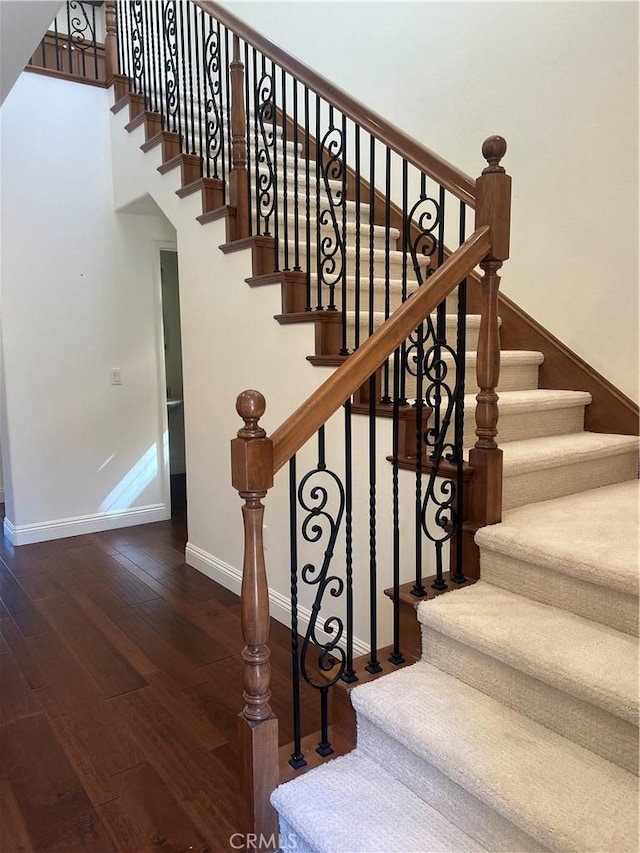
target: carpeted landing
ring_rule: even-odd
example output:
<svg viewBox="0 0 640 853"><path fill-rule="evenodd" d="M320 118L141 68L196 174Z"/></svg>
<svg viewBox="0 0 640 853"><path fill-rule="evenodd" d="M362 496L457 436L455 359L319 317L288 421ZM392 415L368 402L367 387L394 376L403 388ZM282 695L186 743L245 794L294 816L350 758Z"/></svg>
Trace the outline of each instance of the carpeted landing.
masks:
<svg viewBox="0 0 640 853"><path fill-rule="evenodd" d="M281 817L282 848L321 853L391 853L403 851L572 851L600 853L636 853L638 846L638 526L639 486L636 474L632 479L506 510L503 523L479 531L482 581L420 605L417 611L423 634L422 661L350 692L358 721L358 748L279 788L271 798Z"/></svg>

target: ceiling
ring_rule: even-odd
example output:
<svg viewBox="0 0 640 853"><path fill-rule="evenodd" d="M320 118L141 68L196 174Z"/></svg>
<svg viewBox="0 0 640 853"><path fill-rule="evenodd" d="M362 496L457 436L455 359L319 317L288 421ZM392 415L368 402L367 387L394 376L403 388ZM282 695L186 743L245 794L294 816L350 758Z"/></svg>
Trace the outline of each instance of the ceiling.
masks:
<svg viewBox="0 0 640 853"><path fill-rule="evenodd" d="M5 0L1 0L0 5L0 105L4 101L25 65L35 50L42 37L49 27L62 5L60 0Z"/></svg>

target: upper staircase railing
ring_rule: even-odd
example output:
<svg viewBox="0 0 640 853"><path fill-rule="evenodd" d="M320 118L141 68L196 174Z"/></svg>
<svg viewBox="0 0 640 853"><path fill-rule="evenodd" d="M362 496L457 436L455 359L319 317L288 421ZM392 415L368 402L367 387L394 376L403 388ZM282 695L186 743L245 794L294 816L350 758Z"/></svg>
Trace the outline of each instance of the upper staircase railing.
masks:
<svg viewBox="0 0 640 853"><path fill-rule="evenodd" d="M104 87L108 86L118 71L118 64L116 40L116 11L114 2L105 3L94 0L66 0L26 66L26 70Z"/></svg>
<svg viewBox="0 0 640 853"><path fill-rule="evenodd" d="M320 729L317 751L323 757L333 752L329 729L329 694L337 681L356 682L355 657L365 653L370 674L402 663L399 606L401 584L408 579L414 600L474 578L473 532L501 518L502 453L497 444L499 354L498 273L508 255L511 181L500 164L507 145L501 137L490 137L482 147L487 164L477 181L465 175L213 2L107 2L108 13L117 8L117 98L127 86L160 138L201 176L189 185L210 191L219 203L199 218L204 222L224 216L228 230L223 251L252 248L253 285L280 282L284 296L280 322L315 322L315 363L337 366L332 376L268 437L258 422L267 404L256 390L241 393L236 407L245 423L232 443L232 482L244 501L245 544L241 604L244 640L244 708L240 716L239 742L242 753L244 832L277 833L269 796L278 781L278 725L270 705L269 594L262 537L265 497L278 471L288 464L290 500L292 711L294 738L288 763L296 770L306 763L302 748L301 689L304 682L318 690ZM466 316L466 278L480 265L482 316L472 323ZM392 586L392 616L387 618L378 594L382 585ZM478 393L465 395L467 362L474 367Z"/></svg>

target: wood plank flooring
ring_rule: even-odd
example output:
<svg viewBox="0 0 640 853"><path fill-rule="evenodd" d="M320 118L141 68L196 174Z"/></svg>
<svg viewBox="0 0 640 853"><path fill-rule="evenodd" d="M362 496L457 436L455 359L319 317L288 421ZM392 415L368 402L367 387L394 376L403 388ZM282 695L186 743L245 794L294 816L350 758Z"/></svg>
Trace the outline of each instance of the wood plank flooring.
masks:
<svg viewBox="0 0 640 853"><path fill-rule="evenodd" d="M236 831L238 754L235 741L237 717L242 705L239 598L184 563L185 525L178 520L14 548L0 539L0 853L55 851L61 853L113 851L214 852L230 850L229 837ZM288 631L272 622L272 686L282 745L292 740ZM318 696L309 688L302 695L303 735L319 729Z"/></svg>

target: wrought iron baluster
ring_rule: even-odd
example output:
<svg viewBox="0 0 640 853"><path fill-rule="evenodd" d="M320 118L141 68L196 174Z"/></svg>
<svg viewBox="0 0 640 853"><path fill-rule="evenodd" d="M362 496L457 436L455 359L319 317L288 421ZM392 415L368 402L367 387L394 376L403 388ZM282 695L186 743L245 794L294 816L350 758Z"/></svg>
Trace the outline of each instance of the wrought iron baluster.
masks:
<svg viewBox="0 0 640 853"><path fill-rule="evenodd" d="M369 673L376 673L382 671L378 656L377 607L377 483L376 456L376 377L374 373L369 380L369 546L369 595L370 617L370 653L369 660L365 668Z"/></svg>
<svg viewBox="0 0 640 853"><path fill-rule="evenodd" d="M150 75L151 84L149 97L150 103L150 109L155 112L161 112L159 104L160 97L159 95L160 85L158 67L158 43L159 27L158 8L156 4L150 4L149 14L150 26L150 52L151 50L150 63L151 68Z"/></svg>
<svg viewBox="0 0 640 853"><path fill-rule="evenodd" d="M71 16L70 2L67 2L66 6L67 22L67 39L68 61L68 72L73 75L73 48L72 39Z"/></svg>
<svg viewBox="0 0 640 853"><path fill-rule="evenodd" d="M299 163L298 140L298 81L292 77L293 89L293 137L296 147L294 157L294 271L300 271L300 245L299 198Z"/></svg>
<svg viewBox="0 0 640 853"><path fill-rule="evenodd" d="M176 8L176 0L168 0L164 7L163 24L165 52L165 97L167 116L170 123L170 131L181 134L180 98L179 81L177 31Z"/></svg>
<svg viewBox="0 0 640 853"><path fill-rule="evenodd" d="M310 136L309 127L310 119L309 90L305 84L304 91L304 123L305 145L305 216L306 261L307 283L306 306L306 310L310 311L312 306L311 303L312 298L311 289L311 236L310 215L311 205L310 182Z"/></svg>
<svg viewBox="0 0 640 853"><path fill-rule="evenodd" d="M118 70L121 74L125 74L124 41L125 37L123 25L124 21L123 22L122 6L115 2L113 4L113 10L115 14L115 22L117 37L116 43L117 49ZM115 68L111 70L115 72Z"/></svg>
<svg viewBox="0 0 640 853"><path fill-rule="evenodd" d="M219 23L214 27L213 19L209 18L209 32L203 48L203 53L206 96L205 104L206 126L206 133L205 146L208 177L219 178L218 163L223 143L223 134L220 104L221 93L220 76L220 42ZM222 160L224 167L224 158Z"/></svg>
<svg viewBox="0 0 640 853"><path fill-rule="evenodd" d="M257 53L253 47L253 111L254 143L255 180L256 232L258 235L262 235L262 228L260 216L260 202L259 198L260 188L260 168L258 138L257 98L258 86Z"/></svg>
<svg viewBox="0 0 640 853"><path fill-rule="evenodd" d="M223 181L224 179L224 169L228 169L229 176L233 168L232 115L231 92L232 89L231 78L231 59L232 55L229 45L229 30L224 26L224 60L223 65L225 73L226 113L226 159L224 145L222 151L223 173ZM228 161L226 164L225 159Z"/></svg>
<svg viewBox="0 0 640 853"><path fill-rule="evenodd" d="M151 10L150 4L143 2L141 9L142 13L141 17L143 33L144 51L144 75L145 85L144 90L145 104L146 108L151 109L152 87L150 34L151 26L149 22Z"/></svg>
<svg viewBox="0 0 640 853"><path fill-rule="evenodd" d="M183 137L181 141L181 147L184 152L190 152L189 137L188 102L189 93L187 87L185 55L184 26L184 11L185 5L181 1L178 7L179 11L179 16L176 9L176 28L179 39L176 43L177 50L178 72L178 78L180 81L180 69L181 71L181 95L178 106L178 114L181 118Z"/></svg>
<svg viewBox="0 0 640 853"><path fill-rule="evenodd" d="M346 656L345 669L342 675L342 680L349 684L359 680L353 667L353 568L353 463L352 440L351 402L349 398L344 404L345 426L344 430L345 440L345 567L346 589Z"/></svg>
<svg viewBox="0 0 640 853"><path fill-rule="evenodd" d="M56 66L56 70L60 71L60 54L59 35L58 30L57 17L53 20L54 28L54 43ZM43 42L43 67L47 67L46 54L45 50L44 41Z"/></svg>
<svg viewBox="0 0 640 853"><path fill-rule="evenodd" d="M328 690L345 674L346 654L341 645L344 633L344 622L338 615L320 616L326 597L337 599L344 594L345 582L336 574L329 574L345 509L345 490L340 478L326 465L324 426L317 433L318 464L300 480L297 491L298 503L305 515L301 527L301 536L306 543L324 547L321 563L308 562L301 569L300 576L303 583L315 589L315 595L300 657L300 671L306 682L320 691L321 711L321 739L316 751L323 756L331 754L333 750L328 740L328 713L327 700ZM317 653L314 664L311 657Z"/></svg>
<svg viewBox="0 0 640 853"><path fill-rule="evenodd" d="M341 224L341 250L342 258L340 274L340 279L342 294L341 300L342 320L342 343L340 354L345 356L349 353L347 342L347 310L348 306L347 295L347 203L347 122L346 117L343 113L341 130L342 148L342 158L341 169L342 173L341 206L342 217Z"/></svg>
<svg viewBox="0 0 640 853"><path fill-rule="evenodd" d="M423 416L423 384L424 344L424 331L425 323L422 323L411 338L406 352L408 364L415 361L416 393L415 405L416 413L416 421L415 450L416 454L415 471L415 579L411 594L423 597L426 593L422 580L423 569L422 546L422 510L423 506L422 485L423 436L422 432ZM427 318L427 324L431 320Z"/></svg>
<svg viewBox="0 0 640 853"><path fill-rule="evenodd" d="M393 555L392 560L393 582L393 646L392 651L388 659L390 663L397 665L404 662L400 646L400 511L399 488L399 393L401 369L401 352L398 348L393 355L393 407L392 430L392 519Z"/></svg>
<svg viewBox="0 0 640 853"><path fill-rule="evenodd" d="M295 770L307 764L301 749L300 666L298 631L298 558L297 537L298 533L297 514L297 493L296 455L291 458L289 466L290 524L290 564L291 586L291 640L292 672L293 726L293 740L294 746L289 763Z"/></svg>
<svg viewBox="0 0 640 853"><path fill-rule="evenodd" d="M141 0L135 0L130 4L131 14L131 45L133 86L134 90L137 94L144 94L144 59L143 36L142 13L142 4Z"/></svg>
<svg viewBox="0 0 640 853"><path fill-rule="evenodd" d="M209 176L206 167L208 160L206 153L206 128L205 131L205 143L203 146L203 100L206 106L206 97L204 93L204 87L201 77L200 54L200 48L201 42L204 50L204 45L202 42L202 27L200 23L202 15L202 10L197 7L194 10L194 45L197 99L197 118L196 122L197 134L197 140L196 149L201 159L202 169L203 176Z"/></svg>
<svg viewBox="0 0 640 853"><path fill-rule="evenodd" d="M453 583L462 584L466 582L463 565L463 525L464 477L464 411L466 368L466 308L467 282L466 278L458 285L456 389L455 432L454 440L456 472L456 493L455 542L456 548L452 578ZM459 222L459 246L463 243L466 236L466 205L460 201Z"/></svg>
<svg viewBox="0 0 640 853"><path fill-rule="evenodd" d="M99 77L97 51L96 28L96 15L95 6L92 6L92 25L91 29L92 37L91 44L93 56L94 72L94 79L98 80Z"/></svg>
<svg viewBox="0 0 640 853"><path fill-rule="evenodd" d="M320 98L315 94L315 109L316 119L315 124L316 146L316 173L315 190L316 224L315 231L316 259L317 291L317 299L316 310L323 310L323 304L321 264L320 208L321 210L320 193L320 175L323 168L323 163L324 159L321 144L320 117Z"/></svg>
<svg viewBox="0 0 640 853"><path fill-rule="evenodd" d="M403 256L402 269L401 299L404 304L407 298L407 269L409 250L409 237L411 225L408 210L408 164L406 159L402 159L402 252ZM406 381L407 375L404 367L407 362L407 346L404 340L400 351L402 368L400 372L399 393L399 399L402 404L407 404L406 385Z"/></svg>
<svg viewBox="0 0 640 853"><path fill-rule="evenodd" d="M267 64L263 55L261 61L261 71L256 92L256 103L258 128L260 134L257 152L257 163L262 167L258 177L258 207L259 217L264 224L262 233L266 236L271 236L270 222L275 219L276 245L276 270L278 269L277 256L277 197L275 163L275 81L273 63L269 72L267 68Z"/></svg>
<svg viewBox="0 0 640 853"><path fill-rule="evenodd" d="M320 144L320 151L323 181L328 203L320 212L318 227L319 274L322 280L322 285L328 287L328 310L336 311L335 288L342 278L343 268L346 262L345 249L337 212L344 204L344 184L346 167L344 162L345 150L344 133L334 124L334 108L329 104L329 127ZM331 181L341 183L341 189L332 189ZM329 232L323 234L321 226L329 226Z"/></svg>
<svg viewBox="0 0 640 853"><path fill-rule="evenodd" d="M192 35L191 12L192 5L189 3L186 7L186 29L187 51L188 79L189 100L191 125L190 124L191 140L191 145L190 150L193 155L197 155L195 133L195 114L193 81Z"/></svg>
<svg viewBox="0 0 640 853"><path fill-rule="evenodd" d="M245 93L246 138L247 158L247 191L250 233L252 234L256 231L253 224L252 175L252 171L255 167L254 150L251 145L251 122L250 118L251 114L250 91L251 88L249 83L250 79L249 60L250 55L248 42L244 42L245 77L244 81Z"/></svg>
<svg viewBox="0 0 640 853"><path fill-rule="evenodd" d="M373 334L374 328L374 272L375 268L374 251L375 196L375 154L376 150L374 137L370 135L370 143L369 194L370 209L369 228L369 268L368 281L369 285L368 302L369 317L368 320L368 333L370 337Z"/></svg>
<svg viewBox="0 0 640 853"><path fill-rule="evenodd" d="M387 145L385 160L385 208L384 212L385 234L384 269L384 315L385 321L390 315L390 216L391 194L391 150ZM389 392L390 379L389 364L388 358L383 365L382 398L382 403L391 403L391 398Z"/></svg>
<svg viewBox="0 0 640 853"><path fill-rule="evenodd" d="M360 342L361 289L360 284L361 256L361 159L360 136L360 126L356 124L354 136L355 142L355 226L356 230L355 241L354 284L355 291L354 300L355 325L354 332L354 350L358 349Z"/></svg>
<svg viewBox="0 0 640 853"><path fill-rule="evenodd" d="M287 109L286 86L286 75L283 68L281 71L281 84L282 106L281 116L282 126L282 148L283 156L282 177L283 199L283 270L289 270L288 217L288 167L287 144ZM294 161L296 156L295 142L294 141L293 154ZM278 240L278 234L276 229L275 239L277 248Z"/></svg>
<svg viewBox="0 0 640 853"><path fill-rule="evenodd" d="M279 220L278 173L278 154L277 135L276 131L277 125L277 85L276 66L272 61L271 66L271 74L273 91L271 113L271 120L273 131L273 194L272 192L273 204L274 240L274 271L280 270L280 254L279 247L280 243L279 234Z"/></svg>

